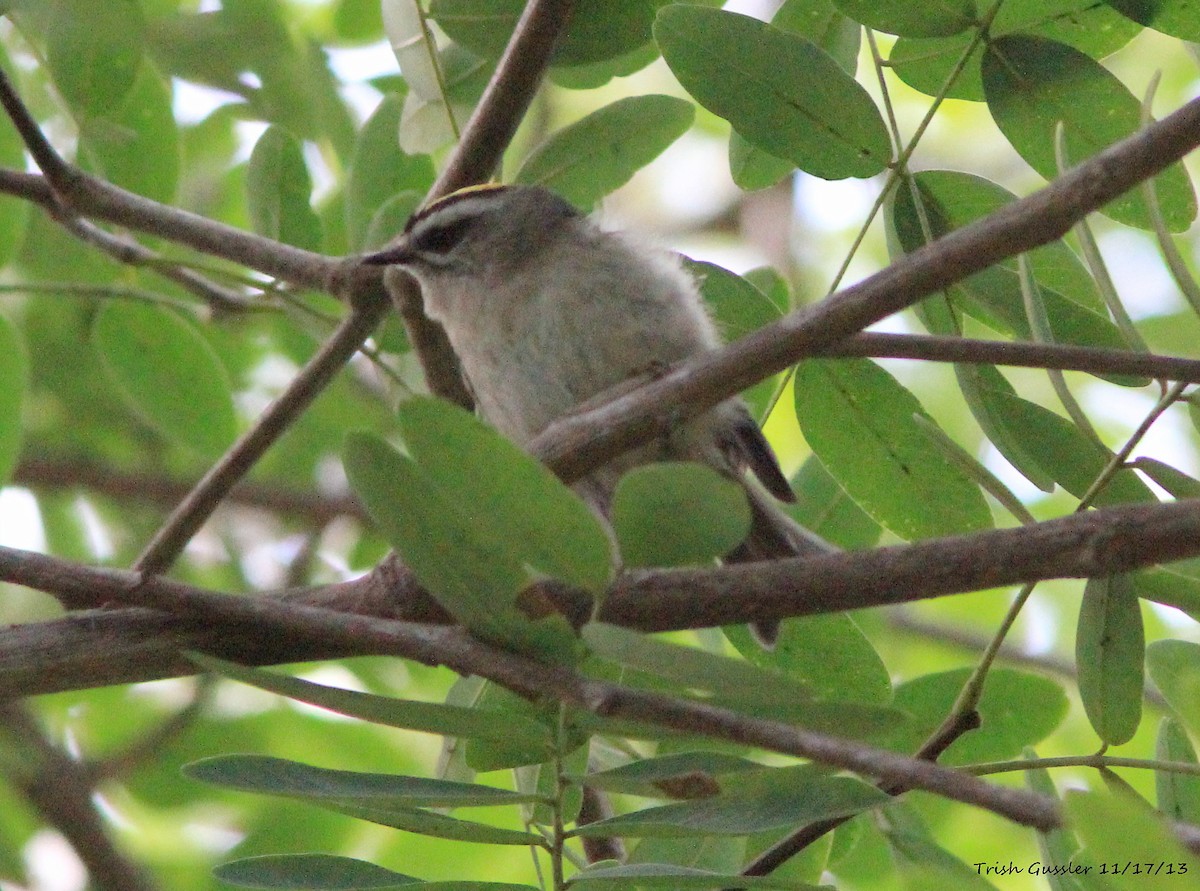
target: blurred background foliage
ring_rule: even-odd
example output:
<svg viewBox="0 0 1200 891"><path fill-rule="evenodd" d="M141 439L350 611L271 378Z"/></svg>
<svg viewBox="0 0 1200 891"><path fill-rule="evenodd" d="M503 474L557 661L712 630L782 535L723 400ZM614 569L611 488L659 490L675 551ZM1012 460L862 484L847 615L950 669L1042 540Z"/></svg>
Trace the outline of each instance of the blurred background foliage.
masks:
<svg viewBox="0 0 1200 891"><path fill-rule="evenodd" d="M993 12L988 40L1025 60L1048 94L1004 92L1003 52L970 56L908 159L912 170L968 173L1023 196L1054 175L1056 122L1073 161L1136 126L1146 91L1157 77L1153 111L1164 115L1196 94L1200 15L1186 3L992 3L732 2L725 9L754 16L731 25L714 3L660 10L661 0L581 0L575 23L503 163L503 180L547 183L580 205L693 258L722 325L734 336L875 271L925 238L908 190L871 219L894 150L889 128L911 139L959 58ZM0 3L0 62L53 142L83 167L131 191L310 250L339 255L384 244L421 200L484 84L523 4L515 0L432 0L425 7L440 47L440 70L399 38L415 26L410 0L288 0L8 0ZM21 200L0 198L0 416L0 475L0 543L126 568L176 501L313 353L343 312L336 302L141 233L136 240L159 256L153 265L121 265ZM96 797L120 846L166 889L213 888L213 863L258 854L321 851L356 857L431 880L536 881L528 849L458 842L401 832L298 802L215 789L180 774L181 765L224 752L263 753L333 768L429 776L458 762L437 737L347 719L230 681L175 680L38 697L31 705L50 739L81 759L116 765ZM190 546L174 574L208 588L240 593L343 580L372 567L388 549L349 498L340 456L348 430L396 434L395 405L422 386L401 325L394 317L251 473L261 497L232 498ZM772 666L803 677L835 699L890 703L918 717L883 743L909 752L939 719L1005 614L1010 596L994 590L886 611L794 622ZM799 510L832 541L850 547L1015 522L920 439L914 461L935 460L933 488L881 504L888 477L858 464L837 406L792 401L792 382L775 381L748 393L805 501ZM807 852L793 875L855 888L986 886L970 864L1038 860L1034 834L983 813L914 793L883 820L859 819ZM1082 583L1041 583L1008 637L1016 671L994 673L984 696L989 733L951 748L950 763L1011 759L1036 742L1041 757L1093 753L1101 742L1080 701L1073 662ZM1167 269L1145 203L1092 219L1094 240L1132 327L1122 330L1099 297L1097 264L1080 265L1077 235L1034 278L1097 322L1070 328L1063 339L1194 355L1200 320ZM1094 461L1039 453L1040 433L1023 443L1043 471L1015 466L969 406L952 367L884 360L894 382L858 365L835 387L806 365L796 386L870 391L892 431L921 414L1002 480L1038 519L1068 514L1080 502L1061 465ZM86 887L69 846L12 786L0 786L0 886L63 890ZM456 679L447 671L376 658L298 667L304 678L351 689L440 703ZM1107 449L1124 443L1160 397L1157 388L1067 373L1065 383ZM1183 472L1151 477L1173 494L1187 493L1200 471L1195 406L1182 402L1157 421L1136 452ZM1150 578L1136 592L1186 609L1141 603L1145 639L1197 641L1198 583L1185 572L1177 579ZM931 173L918 180L936 226L954 227L1006 199L995 186ZM955 296L954 324L971 334L1029 337L1033 321L1005 319L989 299L1021 282L1015 261L1006 280ZM1196 760L1167 703L1153 695L1117 754L1151 759L1174 739L1173 760ZM728 866L765 841L643 839L637 859ZM1196 264L1192 186L1180 169L1158 182L1162 221L1190 275ZM807 111L843 134L832 144L808 145L809 127L770 122L770 111L792 89L817 104ZM1074 425L1045 371L1003 370L1019 397ZM4 584L0 618L14 624L58 615L51 598ZM1143 769L1105 778L1162 805L1162 779ZM194 267L223 290L205 300L157 270ZM943 331L930 307L883 323L888 331ZM778 83L778 94L745 88L771 79L793 53L812 79ZM0 121L0 164L27 167L19 137ZM197 714L143 753L138 742L194 702ZM1024 875L991 880L1003 889L1086 887ZM514 807L471 811L479 821L521 829ZM1093 770L1055 771L1061 787L1104 784ZM1200 819L1200 790L1184 783L1180 815ZM650 749L641 746L597 756L611 765ZM934 841L958 860L950 867L929 853ZM511 787L506 771L491 771L480 781ZM724 649L716 634L700 634L703 647ZM2 734L4 758L21 749ZM1143 485L1129 497L1163 496Z"/></svg>

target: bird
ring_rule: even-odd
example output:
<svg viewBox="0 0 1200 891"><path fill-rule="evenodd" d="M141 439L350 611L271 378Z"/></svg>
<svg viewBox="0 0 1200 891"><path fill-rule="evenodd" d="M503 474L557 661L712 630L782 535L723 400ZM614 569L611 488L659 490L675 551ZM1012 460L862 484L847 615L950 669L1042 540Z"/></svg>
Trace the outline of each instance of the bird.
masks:
<svg viewBox="0 0 1200 891"><path fill-rule="evenodd" d="M719 348L723 343L693 277L684 270L677 256L620 231L610 231L550 190L540 186L492 184L461 189L414 212L399 237L382 250L363 256L367 264L401 267L419 283L426 314L443 327L483 419L523 448L554 421L572 413L605 391L658 374L674 364ZM795 497L773 451L742 399L735 396L673 426L667 434L622 454L575 483L575 489L601 516L607 516L618 478L630 468L656 461L694 461L743 484L752 513L747 538L723 559L727 562L747 562L830 552L834 548L787 516L775 501L794 502ZM751 630L763 647L773 647L778 634L778 621L752 622Z"/></svg>

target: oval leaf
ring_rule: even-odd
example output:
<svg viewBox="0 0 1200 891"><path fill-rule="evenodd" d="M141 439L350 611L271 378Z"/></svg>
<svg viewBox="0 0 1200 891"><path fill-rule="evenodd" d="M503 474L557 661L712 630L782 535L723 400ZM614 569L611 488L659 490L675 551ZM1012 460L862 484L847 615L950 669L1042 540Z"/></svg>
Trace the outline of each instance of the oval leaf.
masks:
<svg viewBox="0 0 1200 891"><path fill-rule="evenodd" d="M984 90L992 117L1011 144L1032 167L1049 180L1058 175L1054 149L1056 128L1063 124L1068 162L1078 164L1140 128L1142 103L1113 75L1082 52L1054 41L1013 35L990 42L982 63ZM1184 231L1196 217L1196 202L1190 179L1181 164L1175 164L1153 179L1164 221L1171 231ZM1134 190L1103 207L1100 211L1123 223L1145 229L1154 228L1142 190Z"/></svg>
<svg viewBox="0 0 1200 891"><path fill-rule="evenodd" d="M909 0L834 0L834 5L846 16L870 28L901 36L920 37L946 36L965 31L973 26L976 20L975 4L970 0L926 0L920 3Z"/></svg>
<svg viewBox="0 0 1200 891"><path fill-rule="evenodd" d="M590 209L601 198L628 182L637 171L648 164L688 130L694 118L692 103L675 97L651 94L624 98L602 108L559 131L532 152L516 175L515 182L541 185L554 191L579 208Z"/></svg>
<svg viewBox="0 0 1200 891"><path fill-rule="evenodd" d="M272 125L260 137L251 153L246 178L246 186L250 217L256 233L307 250L319 251L323 240L321 222L310 205L312 185L299 140L280 127Z"/></svg>
<svg viewBox="0 0 1200 891"><path fill-rule="evenodd" d="M1085 587L1077 628L1076 657L1080 696L1092 727L1106 744L1117 745L1127 742L1136 731L1140 720L1143 694L1145 642L1139 602L1129 576L1122 574L1089 579Z"/></svg>
<svg viewBox="0 0 1200 891"><path fill-rule="evenodd" d="M609 537L587 505L540 463L471 414L444 401L431 398L413 398L398 408L398 418L406 447L419 466L448 498L486 523L492 536L513 558L539 572L595 591L607 583L614 569Z"/></svg>
<svg viewBox="0 0 1200 891"><path fill-rule="evenodd" d="M466 511L462 504L447 496L407 458L372 434L350 434L344 448L344 466L352 488L390 544L394 547L424 586L456 618L474 629L491 628L510 608L527 577L518 559L498 542L487 522L490 518Z"/></svg>
<svg viewBox="0 0 1200 891"><path fill-rule="evenodd" d="M92 342L107 372L132 408L166 436L206 456L220 455L231 443L236 433L236 419L228 377L215 352L193 327L175 313L157 306L127 301L111 301L102 308L92 324Z"/></svg>
<svg viewBox="0 0 1200 891"><path fill-rule="evenodd" d="M355 144L345 186L344 215L351 248L360 249L375 247L367 236L373 221L382 208L398 195L415 193L418 199L426 193L433 181L434 171L430 158L425 154L409 155L400 148L398 139L403 102L399 96L389 96L384 99L363 126ZM404 219L388 232L378 232L372 237L389 239L400 233ZM417 201L405 200L409 214L416 207ZM401 0L398 5L414 8L410 0Z"/></svg>
<svg viewBox="0 0 1200 891"><path fill-rule="evenodd" d="M624 475L618 483L612 502L612 520L624 565L628 567L700 565L708 564L732 550L745 538L750 526L750 509L741 485L700 464L671 462L662 462L635 468Z"/></svg>
<svg viewBox="0 0 1200 891"><path fill-rule="evenodd" d="M978 709L982 719L981 728L956 740L945 753L945 763L957 765L1013 758L1052 733L1067 715L1069 702L1061 687L1054 680L1034 674L1007 669L993 669L989 674ZM951 711L970 673L969 668L920 676L897 686L892 705L908 713L913 718L902 730L877 740L878 744L900 751L911 752L921 745Z"/></svg>
<svg viewBox="0 0 1200 891"><path fill-rule="evenodd" d="M47 26L46 59L59 91L84 119L116 110L133 85L142 61L145 23L140 4L135 0L56 0Z"/></svg>
<svg viewBox="0 0 1200 891"><path fill-rule="evenodd" d="M916 413L928 418L917 399L882 368L866 360L822 360L802 362L796 369L794 381L796 415L806 439L829 472L868 515L906 540L960 533L991 527L991 516L979 487L937 450L930 447L929 438L912 418Z"/></svg>
<svg viewBox="0 0 1200 891"><path fill-rule="evenodd" d="M1183 722L1196 733L1200 733L1200 644L1179 640L1162 640L1150 644L1146 651L1146 662L1151 678Z"/></svg>
<svg viewBox="0 0 1200 891"><path fill-rule="evenodd" d="M81 126L79 156L114 184L161 202L169 202L175 198L180 169L180 150L177 125L173 114L171 89L150 63L144 63L122 104L101 116L88 119Z"/></svg>
<svg viewBox="0 0 1200 891"><path fill-rule="evenodd" d="M724 835L743 835L855 814L888 800L885 793L860 781L844 777L832 777L810 767L764 769L756 774L740 774L733 790L715 797L648 808L578 827L573 833L580 836L681 837L709 834Z"/></svg>
<svg viewBox="0 0 1200 891"><path fill-rule="evenodd" d="M1200 775L1175 772L1167 769L1155 771L1157 802L1158 809L1170 819L1184 823L1200 824ZM1155 757L1161 761L1188 764L1200 768L1195 751L1181 722L1174 718L1164 718L1160 725L1156 746Z"/></svg>
<svg viewBox="0 0 1200 891"><path fill-rule="evenodd" d="M533 801L535 797L488 786L409 776L326 769L270 756L237 754L210 757L185 765L182 769L187 777L223 787L318 802L332 801L373 805L390 804L413 807L443 807L448 808L520 804Z"/></svg>
<svg viewBox="0 0 1200 891"><path fill-rule="evenodd" d="M747 16L677 3L660 10L653 32L669 66L683 85L704 107L729 121L738 133L768 153L787 160L806 172L827 179L870 176L883 171L890 159L890 145L882 118L866 91L825 52L806 39Z"/></svg>
<svg viewBox="0 0 1200 891"><path fill-rule="evenodd" d="M235 860L215 867L213 873L220 881L243 887L277 889L312 889L316 891L359 891L363 889L383 889L421 882L417 878L392 871L368 862L351 858L324 854L300 854L266 855Z"/></svg>

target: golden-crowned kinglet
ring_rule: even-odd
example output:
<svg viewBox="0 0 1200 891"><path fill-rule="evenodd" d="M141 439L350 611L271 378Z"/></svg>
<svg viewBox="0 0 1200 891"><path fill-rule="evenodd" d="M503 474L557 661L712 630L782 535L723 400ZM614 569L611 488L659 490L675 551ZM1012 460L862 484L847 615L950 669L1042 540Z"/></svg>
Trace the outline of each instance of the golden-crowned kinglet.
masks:
<svg viewBox="0 0 1200 891"><path fill-rule="evenodd" d="M638 244L627 234L604 231L562 199L541 187L487 186L461 190L417 212L391 247L365 258L368 263L399 265L419 281L427 314L445 328L484 418L517 443L524 446L553 422L608 388L720 346L720 338L702 303L696 284L672 255ZM742 471L748 467L775 498L794 502L794 496L768 444L740 398L732 398L683 423L664 438L624 454L577 483L576 489L604 514L620 474L634 466L658 460L696 461L743 482L750 500L754 524L745 542L726 559L742 562L825 551L831 547L792 522ZM754 625L758 638L769 646L777 632L776 622Z"/></svg>

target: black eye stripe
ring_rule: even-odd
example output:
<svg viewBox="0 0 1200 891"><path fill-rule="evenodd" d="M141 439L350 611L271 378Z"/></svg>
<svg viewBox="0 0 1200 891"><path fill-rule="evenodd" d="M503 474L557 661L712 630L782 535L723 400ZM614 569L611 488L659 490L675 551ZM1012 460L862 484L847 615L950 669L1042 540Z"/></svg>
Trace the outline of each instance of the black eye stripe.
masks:
<svg viewBox="0 0 1200 891"><path fill-rule="evenodd" d="M441 254L446 254L453 250L465 237L478 219L465 217L450 221L443 225L425 227L414 232L412 241L413 247L422 252Z"/></svg>

